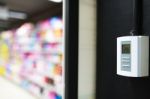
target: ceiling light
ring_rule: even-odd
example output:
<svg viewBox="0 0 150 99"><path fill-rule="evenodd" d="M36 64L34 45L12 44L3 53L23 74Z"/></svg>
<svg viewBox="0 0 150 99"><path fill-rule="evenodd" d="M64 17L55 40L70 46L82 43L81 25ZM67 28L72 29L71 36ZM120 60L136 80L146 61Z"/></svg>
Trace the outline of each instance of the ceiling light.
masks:
<svg viewBox="0 0 150 99"><path fill-rule="evenodd" d="M9 9L8 8L4 6L0 6L0 19L3 20L7 20L9 17Z"/></svg>
<svg viewBox="0 0 150 99"><path fill-rule="evenodd" d="M20 12L10 11L9 14L9 18L22 19L22 20L27 18L27 14Z"/></svg>
<svg viewBox="0 0 150 99"><path fill-rule="evenodd" d="M51 1L58 3L62 2L62 0L48 0Z"/></svg>
<svg viewBox="0 0 150 99"><path fill-rule="evenodd" d="M27 18L27 14L22 12L12 11L11 12L7 6L0 6L0 20L8 20L10 18L18 19L22 19L23 20Z"/></svg>

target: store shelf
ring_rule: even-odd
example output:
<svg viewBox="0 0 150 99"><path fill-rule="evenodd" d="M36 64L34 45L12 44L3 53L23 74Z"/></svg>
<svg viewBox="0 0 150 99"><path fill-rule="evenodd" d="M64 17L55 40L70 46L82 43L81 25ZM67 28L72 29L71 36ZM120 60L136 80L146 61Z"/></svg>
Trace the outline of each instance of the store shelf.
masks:
<svg viewBox="0 0 150 99"><path fill-rule="evenodd" d="M57 99L61 99L63 90L61 85L63 85L62 78L63 80L62 73L62 66L63 58L62 58L64 54L63 52L62 33L59 33L60 31L62 32L62 27L60 28L53 28L53 24L50 23L51 19L48 20L43 22L39 22L41 23L37 25L34 26L34 28L32 23L26 23L18 28L15 32L13 29L13 36L5 37L8 35L7 31L1 32L0 36L3 35L0 40L0 66L2 66L2 69L0 70L0 74L4 75L5 77L6 78L15 83L19 85L26 90L27 90L31 93L39 97L45 97L41 99ZM44 26L45 22L50 27L46 28ZM61 24L61 21L59 17L56 21L60 21ZM35 30L39 30L37 31L35 33ZM54 32L56 31L57 33Z"/></svg>

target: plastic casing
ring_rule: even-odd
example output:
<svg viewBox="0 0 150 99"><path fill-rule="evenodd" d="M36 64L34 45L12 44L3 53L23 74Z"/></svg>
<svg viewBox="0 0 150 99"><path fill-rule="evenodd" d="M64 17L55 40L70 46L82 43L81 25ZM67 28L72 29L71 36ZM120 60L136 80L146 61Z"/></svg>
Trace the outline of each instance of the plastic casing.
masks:
<svg viewBox="0 0 150 99"><path fill-rule="evenodd" d="M118 37L117 40L117 74L119 75L131 77L142 77L149 76L149 36L125 36L123 37ZM121 70L121 62L122 46L121 48L122 44L123 41L127 41L131 42L130 48L131 50L130 49L131 61L131 71L125 71Z"/></svg>

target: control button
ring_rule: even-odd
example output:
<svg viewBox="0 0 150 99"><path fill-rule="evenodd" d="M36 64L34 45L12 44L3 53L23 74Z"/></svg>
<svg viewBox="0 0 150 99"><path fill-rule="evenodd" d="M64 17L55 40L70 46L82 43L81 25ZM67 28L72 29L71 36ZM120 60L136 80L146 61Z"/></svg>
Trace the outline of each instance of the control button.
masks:
<svg viewBox="0 0 150 99"><path fill-rule="evenodd" d="M122 60L122 62L130 62L130 60Z"/></svg>
<svg viewBox="0 0 150 99"><path fill-rule="evenodd" d="M130 61L122 61L122 63L130 63Z"/></svg>
<svg viewBox="0 0 150 99"><path fill-rule="evenodd" d="M124 64L121 66L126 67L130 67L130 65L124 65Z"/></svg>
<svg viewBox="0 0 150 99"><path fill-rule="evenodd" d="M130 59L130 57L122 57L122 59Z"/></svg>
<svg viewBox="0 0 150 99"><path fill-rule="evenodd" d="M130 58L120 58L123 60L130 60Z"/></svg>

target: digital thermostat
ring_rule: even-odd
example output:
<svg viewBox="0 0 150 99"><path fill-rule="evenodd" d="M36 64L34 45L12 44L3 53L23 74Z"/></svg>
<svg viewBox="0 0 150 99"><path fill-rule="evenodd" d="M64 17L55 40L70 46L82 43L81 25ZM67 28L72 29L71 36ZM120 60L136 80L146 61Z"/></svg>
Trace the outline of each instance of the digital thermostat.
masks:
<svg viewBox="0 0 150 99"><path fill-rule="evenodd" d="M147 36L125 36L123 37L118 37L117 40L117 74L119 75L133 77L139 77L148 76L149 74L149 37Z"/></svg>

